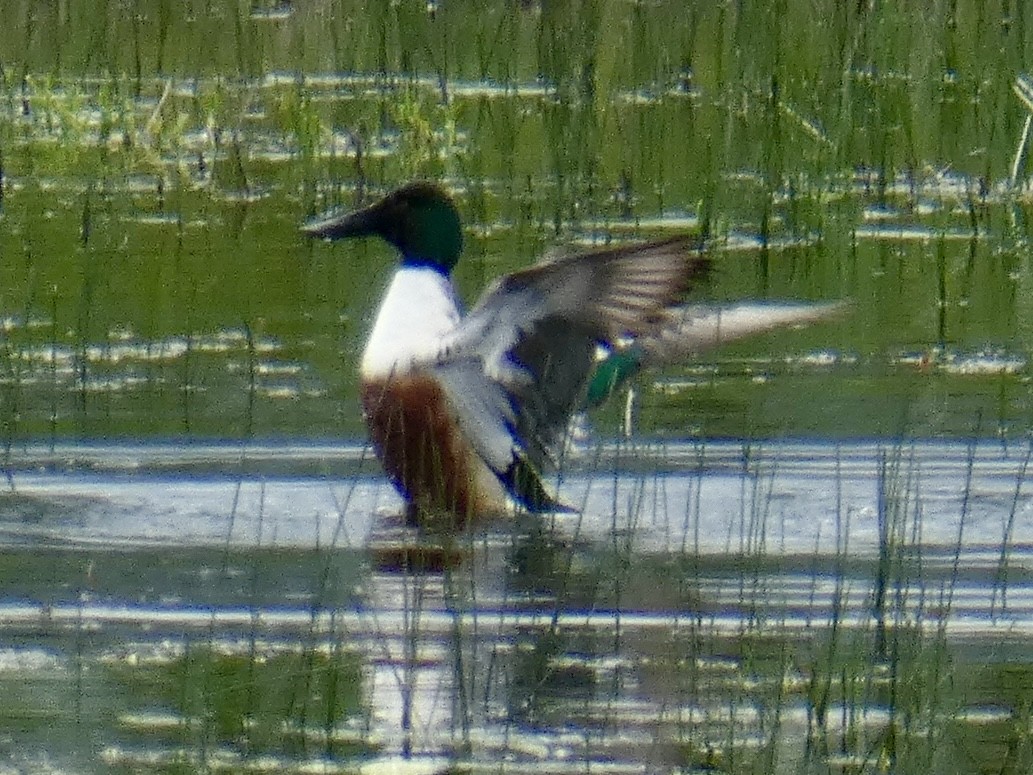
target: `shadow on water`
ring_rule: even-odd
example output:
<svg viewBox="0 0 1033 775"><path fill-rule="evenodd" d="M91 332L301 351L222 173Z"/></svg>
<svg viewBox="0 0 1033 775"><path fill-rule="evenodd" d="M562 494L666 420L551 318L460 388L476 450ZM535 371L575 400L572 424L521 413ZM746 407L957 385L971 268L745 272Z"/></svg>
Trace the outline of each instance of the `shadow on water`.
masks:
<svg viewBox="0 0 1033 775"><path fill-rule="evenodd" d="M103 446L29 451L1 503L0 683L6 696L4 753L25 767L107 771L282 770L415 766L418 771L625 771L630 768L743 772L864 770L929 771L949 762L973 773L999 755L1018 766L1029 758L1023 719L1033 701L1027 645L1033 625L1032 546L1015 541L1033 517L1023 483L1028 453L996 444L740 444L716 443L600 451L566 471L560 488L584 513L490 525L445 544L405 533L391 516L399 501L378 477L312 474L317 458L342 470L362 463L361 449L323 446L255 448L242 472L239 446ZM448 559L436 570L390 561L400 546Z"/></svg>

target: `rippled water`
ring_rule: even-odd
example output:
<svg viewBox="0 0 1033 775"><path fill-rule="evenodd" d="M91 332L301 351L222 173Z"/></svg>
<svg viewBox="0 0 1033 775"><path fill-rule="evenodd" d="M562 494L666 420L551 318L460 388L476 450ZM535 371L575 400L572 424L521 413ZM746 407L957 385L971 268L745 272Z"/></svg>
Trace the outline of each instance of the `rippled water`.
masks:
<svg viewBox="0 0 1033 775"><path fill-rule="evenodd" d="M1030 653L1029 353L1033 345L1028 186L1016 147L1028 109L1023 4L977 5L693 3L500 4L471 11L463 2L364 4L171 4L139 0L129 14L119 5L12 3L0 32L10 54L0 74L0 439L6 490L0 498L0 772L445 772L1031 772L1033 663ZM592 416L601 437L616 433L626 413L644 443L573 446L557 485L579 515L494 522L454 542L412 533L398 523L399 502L364 449L325 441L362 436L354 366L393 256L380 244L321 245L300 238L297 226L323 207L352 204L416 176L439 180L458 197L468 248L455 277L463 298L551 249L705 229L717 267L706 296L715 299L853 300L853 314L821 326L774 335L639 380L634 404ZM843 443L770 441L811 436Z"/></svg>
<svg viewBox="0 0 1033 775"><path fill-rule="evenodd" d="M8 695L3 746L18 764L37 772L192 767L289 770L394 767L402 760L427 773L450 765L488 771L615 772L722 766L771 759L776 771L831 765L836 756L885 756L887 730L905 723L895 670L943 671L957 686L923 695L922 725L986 726L1017 712L1007 688L964 676L1022 663L1033 624L1033 547L1017 538L1030 534L1033 509L1024 479L1029 449L986 441L975 444L786 443L592 447L574 451L559 491L581 514L489 524L451 544L407 531L394 515L400 504L359 447L315 445L79 445L21 449L0 502L3 596L0 602L0 685ZM322 683L327 674L341 678L335 694ZM825 675L833 688L820 702ZM896 758L911 750L897 741Z"/></svg>

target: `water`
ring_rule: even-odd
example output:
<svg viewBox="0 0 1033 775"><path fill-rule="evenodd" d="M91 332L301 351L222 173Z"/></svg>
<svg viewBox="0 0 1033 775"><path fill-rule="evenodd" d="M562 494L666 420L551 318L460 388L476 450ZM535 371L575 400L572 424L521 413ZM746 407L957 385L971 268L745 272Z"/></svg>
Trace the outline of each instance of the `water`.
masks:
<svg viewBox="0 0 1033 775"><path fill-rule="evenodd" d="M4 5L0 89L0 437L9 492L0 497L0 772L423 771L1025 772L1030 770L1029 503L1025 480L1030 425L1031 275L1026 171L1011 169L1028 107L1012 92L1025 64L1026 5L942 4L509 3L486 9L460 2L340 4L221 3L40 4L15 0ZM718 272L699 294L714 299L852 300L854 313L824 325L772 334L639 380L632 446L591 442L618 436L625 413L621 401L590 418L595 432L568 456L559 490L580 516L489 525L451 545L411 536L391 516L400 506L366 451L337 441L363 438L354 367L394 256L380 244L311 245L296 230L308 216L422 176L455 191L468 229L456 284L468 303L494 278L557 248L707 229Z"/></svg>
<svg viewBox="0 0 1033 775"><path fill-rule="evenodd" d="M720 7L699 7L690 24L680 10L662 5L581 9L582 29L561 14L522 7L465 15L459 6L362 11L351 26L330 9L259 9L229 26L238 9L217 3L182 13L144 3L135 27L112 7L109 27L70 10L42 12L17 2L10 49L25 52L25 78L7 68L0 132L4 144L0 263L0 418L5 442L94 438L361 437L354 366L395 257L373 241L330 246L303 240L297 227L324 207L348 206L418 176L438 180L455 193L468 230L456 284L468 304L500 273L527 265L548 250L707 229L717 269L701 295L717 299L853 300L855 313L825 325L765 336L708 359L704 377L680 363L662 376L701 388L666 396L644 430L670 437L856 437L1023 435L1029 427L1028 356L1032 341L1025 194L1010 170L1027 108L1012 94L1022 59L998 40L1006 28L979 15L966 33L1009 65L989 68L980 55L936 74L956 26L884 19L829 8L824 23L842 34L801 46L798 27L787 27L778 51L755 42L801 12L775 16L765 4L741 4L734 24ZM904 30L925 30L923 57ZM70 30L56 38L31 34L49 28Z"/></svg>
<svg viewBox="0 0 1033 775"><path fill-rule="evenodd" d="M364 473L365 451L353 446L201 444L74 445L25 449L10 472L13 488L0 501L3 600L0 604L0 682L11 697L3 717L5 755L28 771L89 771L222 767L230 770L383 767L406 761L425 772L450 762L479 771L639 771L772 756L779 771L828 762L832 754L804 741L836 738L836 724L876 741L905 717L882 689L896 669L945 670L960 686L927 697L927 724L983 725L964 714L1010 718L1009 688L963 676L1025 661L1025 644L1033 631L1033 547L1026 542L1033 510L1024 482L1028 449L995 443L710 443L580 449L564 474L559 493L582 513L487 525L451 545L405 530L395 515L401 503L381 478ZM825 672L840 661L829 702L840 709L815 723L815 698ZM422 556L427 570L409 573L398 564ZM333 667L342 681L332 693L323 680Z"/></svg>

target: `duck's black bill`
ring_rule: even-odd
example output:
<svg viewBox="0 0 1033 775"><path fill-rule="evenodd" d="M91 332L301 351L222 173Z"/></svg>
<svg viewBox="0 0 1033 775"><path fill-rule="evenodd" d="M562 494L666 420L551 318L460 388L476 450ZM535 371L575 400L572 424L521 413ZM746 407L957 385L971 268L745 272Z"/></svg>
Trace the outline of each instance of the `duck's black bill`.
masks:
<svg viewBox="0 0 1033 775"><path fill-rule="evenodd" d="M365 236L375 232L376 228L375 215L368 207L357 211L343 212L335 211L313 219L304 224L301 228L301 232L309 237L330 240L335 240L352 237Z"/></svg>

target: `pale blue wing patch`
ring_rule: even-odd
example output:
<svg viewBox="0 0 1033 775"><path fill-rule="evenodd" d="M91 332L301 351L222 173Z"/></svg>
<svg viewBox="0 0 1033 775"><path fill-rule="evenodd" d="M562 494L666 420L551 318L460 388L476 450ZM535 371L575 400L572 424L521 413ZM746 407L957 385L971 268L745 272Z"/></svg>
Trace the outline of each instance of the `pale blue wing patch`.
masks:
<svg viewBox="0 0 1033 775"><path fill-rule="evenodd" d="M506 470L519 450L516 438L517 412L510 396L503 384L488 377L479 358L475 356L445 361L432 367L433 375L443 389L456 414L462 431L480 457L496 473Z"/></svg>
<svg viewBox="0 0 1033 775"><path fill-rule="evenodd" d="M531 512L545 512L569 509L557 501L545 490L536 465L527 459L519 428L519 403L503 384L487 376L478 357L469 357L441 362L432 370L456 415L461 431L476 453L495 474L514 498Z"/></svg>

